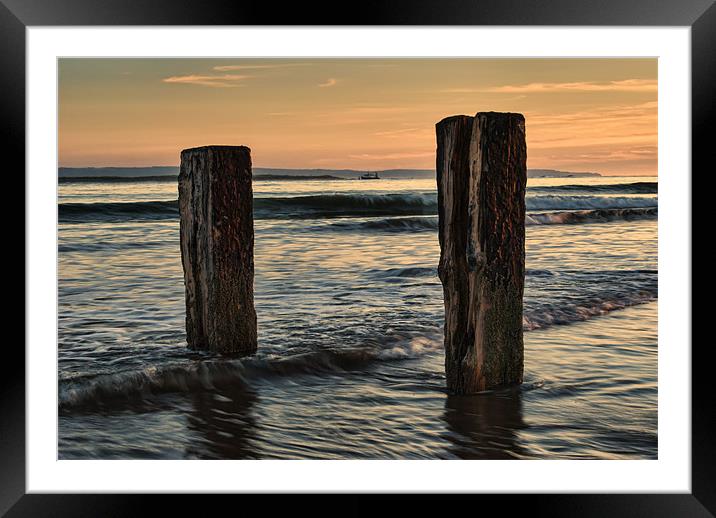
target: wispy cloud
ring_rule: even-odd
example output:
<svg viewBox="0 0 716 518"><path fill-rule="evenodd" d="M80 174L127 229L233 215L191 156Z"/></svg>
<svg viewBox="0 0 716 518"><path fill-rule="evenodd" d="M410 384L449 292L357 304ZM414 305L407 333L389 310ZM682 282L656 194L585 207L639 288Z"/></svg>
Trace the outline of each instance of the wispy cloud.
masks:
<svg viewBox="0 0 716 518"><path fill-rule="evenodd" d="M586 152L579 153L565 156L560 154L553 155L553 159L582 161L586 160L599 161L623 161L639 159L651 159L656 160L658 156L658 150L657 146L645 146L647 147L627 148L619 148L615 149L610 147L603 149L592 149Z"/></svg>
<svg viewBox="0 0 716 518"><path fill-rule="evenodd" d="M261 64L253 65L249 64L237 65L228 65L214 66L212 70L225 72L228 71L251 70L270 69L291 68L311 65L311 63L283 63L281 64Z"/></svg>
<svg viewBox="0 0 716 518"><path fill-rule="evenodd" d="M221 88L230 88L243 86L243 81L253 76L245 75L232 74L212 75L208 75L190 74L192 75L174 76L166 77L161 80L166 83L199 85L203 86Z"/></svg>
<svg viewBox="0 0 716 518"><path fill-rule="evenodd" d="M564 168L570 170L596 170L600 172L636 174L652 174L656 172L658 156L657 102L647 102L633 105L596 106L572 112L558 113L525 112L527 124L527 135L531 167Z"/></svg>
<svg viewBox="0 0 716 518"><path fill-rule="evenodd" d="M408 152L401 152L381 154L372 154L368 153L347 155L350 159L370 160L398 160L416 158L422 158L432 156L434 156L434 151L432 150L428 152L416 152L412 153Z"/></svg>
<svg viewBox="0 0 716 518"><path fill-rule="evenodd" d="M627 80L622 80L602 82L576 82L554 83L531 83L523 85L508 85L495 88L490 90L495 92L514 93L562 92L567 91L595 92L612 91L641 92L657 92L657 80L629 79Z"/></svg>
<svg viewBox="0 0 716 518"><path fill-rule="evenodd" d="M471 93L484 93L488 91L487 89L481 88L457 87L459 88L447 88L440 90L440 93L460 94Z"/></svg>
<svg viewBox="0 0 716 518"><path fill-rule="evenodd" d="M325 125L326 123L334 125L351 125L371 123L404 123L408 114L421 113L425 108L421 106L393 106L371 105L359 105L345 107L337 106L333 109L312 113L312 119L307 124Z"/></svg>
<svg viewBox="0 0 716 518"><path fill-rule="evenodd" d="M380 114L403 113L420 111L422 107L412 106L378 105L358 105L345 110L346 113L363 114L369 114L371 115Z"/></svg>
<svg viewBox="0 0 716 518"><path fill-rule="evenodd" d="M630 118L642 119L645 116L657 118L658 102L653 101L631 105L619 105L597 106L592 108L579 111L556 114L545 114L537 112L525 112L525 115L528 119L531 125L540 124L545 124L552 125L556 123L562 123L569 124L586 120L592 120L601 121L618 119L623 120Z"/></svg>
<svg viewBox="0 0 716 518"><path fill-rule="evenodd" d="M657 141L657 128L658 106L656 102L648 102L635 105L619 105L595 108L568 113L556 114L525 113L530 149L560 148L605 145L616 145L634 147L654 146Z"/></svg>
<svg viewBox="0 0 716 518"><path fill-rule="evenodd" d="M531 160L531 167L538 168L542 167L572 170L589 170L619 172L631 174L653 174L657 173L658 152L656 147L635 148L627 146L606 145L572 150L566 153L564 149L557 150L553 153L532 153Z"/></svg>
<svg viewBox="0 0 716 518"><path fill-rule="evenodd" d="M419 130L419 128L411 127L413 128L408 128L393 130L376 132L375 135L380 136L397 136L402 135L406 133L412 133Z"/></svg>
<svg viewBox="0 0 716 518"><path fill-rule="evenodd" d="M325 81L326 82L320 83L317 85L322 88L335 86L337 83L337 79L333 78L330 78Z"/></svg>
<svg viewBox="0 0 716 518"><path fill-rule="evenodd" d="M243 86L244 80L257 76L251 75L226 73L222 74L210 73L203 74L192 74L167 77L161 80L166 83L188 84L220 88L230 88ZM212 67L212 71L219 72L256 71L270 69L277 69L311 65L311 63L278 63L274 64L251 64L229 65L221 65Z"/></svg>
<svg viewBox="0 0 716 518"><path fill-rule="evenodd" d="M572 82L550 83L532 83L516 85L507 85L485 88L451 88L442 90L443 93L541 93L578 92L657 92L657 80L635 79L622 80L598 82Z"/></svg>
<svg viewBox="0 0 716 518"><path fill-rule="evenodd" d="M432 127L425 128L413 127L408 128L375 132L374 135L387 138L403 138L408 136L413 137L421 137L428 136L433 137L434 131Z"/></svg>

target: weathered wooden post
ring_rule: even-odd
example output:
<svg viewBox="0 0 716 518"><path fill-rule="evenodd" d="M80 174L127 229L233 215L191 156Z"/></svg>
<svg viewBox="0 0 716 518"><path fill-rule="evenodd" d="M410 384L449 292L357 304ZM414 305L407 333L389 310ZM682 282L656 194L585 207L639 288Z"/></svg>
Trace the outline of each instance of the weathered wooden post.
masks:
<svg viewBox="0 0 716 518"><path fill-rule="evenodd" d="M444 290L445 318L445 364L448 390L456 394L469 394L505 385L521 383L523 378L523 336L522 323L525 256L525 208L526 162L525 122L522 114L487 112L474 116L455 116L444 119L436 125L437 143L437 168L440 256L439 274Z"/></svg>
<svg viewBox="0 0 716 518"><path fill-rule="evenodd" d="M222 353L255 353L257 346L257 324L253 298L254 264L253 250L254 246L252 174L250 149L242 146L208 146L182 150L179 178L180 238L185 285L187 342L192 349L207 349Z"/></svg>

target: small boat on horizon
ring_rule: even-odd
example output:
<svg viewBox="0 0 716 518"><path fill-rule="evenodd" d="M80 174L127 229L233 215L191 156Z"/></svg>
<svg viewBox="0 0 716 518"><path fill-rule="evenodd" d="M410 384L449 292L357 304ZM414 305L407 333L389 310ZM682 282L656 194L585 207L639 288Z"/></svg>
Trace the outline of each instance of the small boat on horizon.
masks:
<svg viewBox="0 0 716 518"><path fill-rule="evenodd" d="M377 172L373 173L368 172L364 174L359 177L360 180L375 180L380 179Z"/></svg>

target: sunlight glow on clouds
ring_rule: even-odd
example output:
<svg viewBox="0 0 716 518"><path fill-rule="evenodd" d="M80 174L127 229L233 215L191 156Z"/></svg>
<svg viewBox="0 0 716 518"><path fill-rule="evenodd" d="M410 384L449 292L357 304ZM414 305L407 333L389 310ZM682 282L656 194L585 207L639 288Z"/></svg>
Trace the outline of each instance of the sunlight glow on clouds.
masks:
<svg viewBox="0 0 716 518"><path fill-rule="evenodd" d="M64 166L118 166L177 165L180 149L210 144L249 145L257 167L364 169L397 168L433 169L435 165L435 124L447 116L484 111L511 111L525 114L529 167L620 174L657 174L657 59L507 59L431 58L411 59L317 58L175 59L80 59L59 60L59 163Z"/></svg>
<svg viewBox="0 0 716 518"><path fill-rule="evenodd" d="M407 153L399 153L377 154L353 154L349 155L349 158L355 158L363 160L400 160L408 158L413 158L434 157L434 152Z"/></svg>
<svg viewBox="0 0 716 518"><path fill-rule="evenodd" d="M163 82L168 83L188 84L222 88L243 86L243 81L253 76L246 75L225 74L221 75L196 75L172 76L162 79Z"/></svg>
<svg viewBox="0 0 716 518"><path fill-rule="evenodd" d="M218 71L226 71L249 70L260 70L289 68L312 65L310 63L283 63L279 64L263 64L225 65L212 67L213 70Z"/></svg>
<svg viewBox="0 0 716 518"><path fill-rule="evenodd" d="M657 80L629 79L625 80L602 82L578 82L556 83L533 83L517 85L507 85L480 89L472 88L453 88L441 90L446 93L558 93L567 91L578 92L657 92Z"/></svg>
<svg viewBox="0 0 716 518"><path fill-rule="evenodd" d="M532 83L524 85L508 85L490 89L487 91L510 93L531 93L571 91L588 92L618 91L623 92L657 92L657 84L656 80L648 80L630 79L628 80L602 82L581 82L559 83Z"/></svg>
<svg viewBox="0 0 716 518"><path fill-rule="evenodd" d="M323 88L327 87L331 87L337 84L337 80L334 78L330 78L323 82L318 84L319 87Z"/></svg>

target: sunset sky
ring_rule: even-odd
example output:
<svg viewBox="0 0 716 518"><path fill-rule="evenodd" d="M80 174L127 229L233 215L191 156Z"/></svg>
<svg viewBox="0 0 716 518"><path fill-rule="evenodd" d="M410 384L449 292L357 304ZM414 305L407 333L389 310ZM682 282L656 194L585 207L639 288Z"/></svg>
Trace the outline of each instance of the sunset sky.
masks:
<svg viewBox="0 0 716 518"><path fill-rule="evenodd" d="M248 145L255 167L382 170L397 168L433 169L435 165L435 123L447 116L485 111L510 111L524 113L526 120L529 168L546 168L617 175L657 175L657 59L305 59L60 59L59 66L59 165L68 167L178 165L181 149L211 144Z"/></svg>

